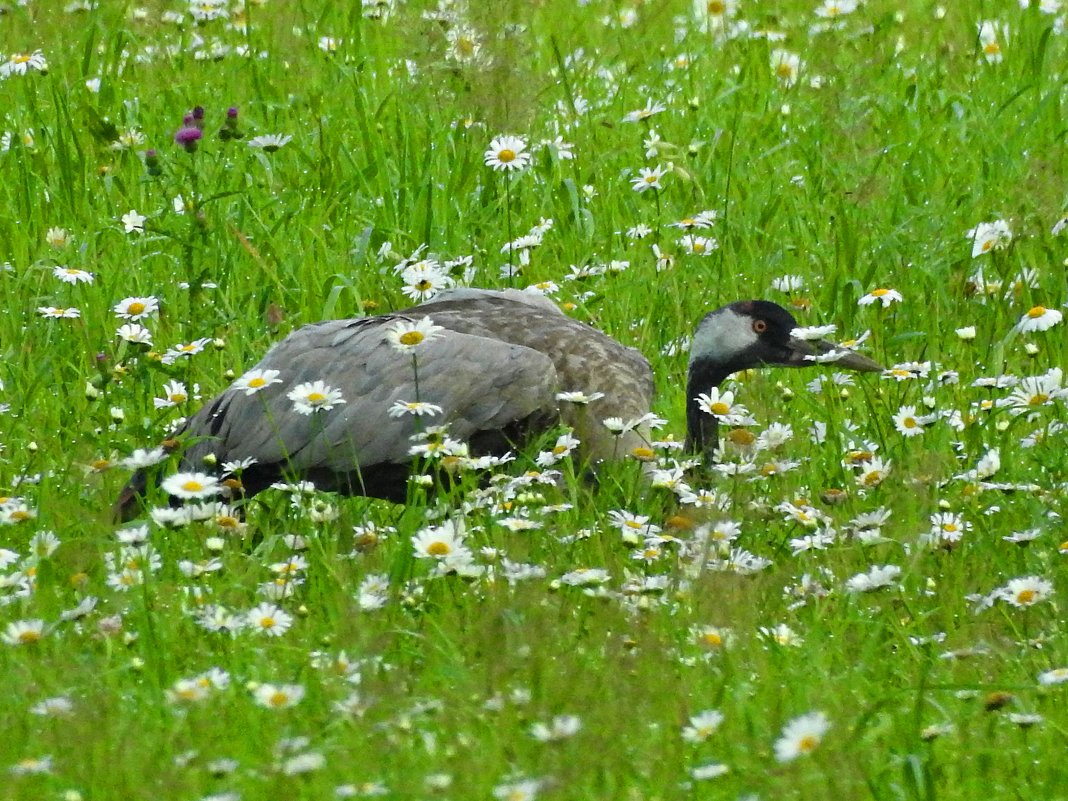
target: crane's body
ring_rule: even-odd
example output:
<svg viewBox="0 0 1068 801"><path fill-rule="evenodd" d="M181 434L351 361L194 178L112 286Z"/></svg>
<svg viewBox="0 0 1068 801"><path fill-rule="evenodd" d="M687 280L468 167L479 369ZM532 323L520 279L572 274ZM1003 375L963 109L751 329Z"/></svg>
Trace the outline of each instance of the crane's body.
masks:
<svg viewBox="0 0 1068 801"><path fill-rule="evenodd" d="M190 418L180 435L186 446L181 463L182 470L202 470L206 463L248 460L255 462L241 473L245 494L250 496L279 480L306 479L322 489L403 501L406 495L413 437L429 425L448 425L449 436L469 443L474 454L498 454L514 449L531 436L562 422L572 428L581 443L581 459L592 462L621 457L646 444L648 432L641 426L620 435L603 426L605 418L638 419L650 411L654 376L647 360L637 351L568 316L543 296L514 290L496 291L465 288L449 291L424 304L392 314L311 324L298 329L273 347L253 369L277 371L277 381L250 394L232 386ZM762 364L805 366L813 354L831 350L830 342L807 343L790 335L796 322L782 307L764 301L743 301L707 314L695 332L687 390L688 444L709 457L717 442L715 420L701 420L693 400L733 372ZM288 395L296 385L319 380L340 392L345 401L328 409L300 415ZM427 318L442 330L409 353L389 342L390 328ZM397 401L433 403L443 411L433 419L388 413ZM119 501L119 515L129 517L144 486L136 476ZM864 356L845 350L838 365L859 370L882 369ZM578 392L595 399L585 403L560 400L561 392Z"/></svg>

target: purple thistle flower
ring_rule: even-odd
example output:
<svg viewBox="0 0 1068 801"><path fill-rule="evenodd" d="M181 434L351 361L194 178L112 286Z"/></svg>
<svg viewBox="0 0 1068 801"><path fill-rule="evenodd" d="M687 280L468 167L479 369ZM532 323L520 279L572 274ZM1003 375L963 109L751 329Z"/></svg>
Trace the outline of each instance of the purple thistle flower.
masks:
<svg viewBox="0 0 1068 801"><path fill-rule="evenodd" d="M197 144L204 134L200 128L188 126L184 126L175 133L174 138L175 143L181 146L188 152L194 152L197 148Z"/></svg>
<svg viewBox="0 0 1068 801"><path fill-rule="evenodd" d="M238 120L238 107L230 107L227 111L226 119L218 134L221 139L225 141L233 139L239 139L243 137L243 133L237 128Z"/></svg>

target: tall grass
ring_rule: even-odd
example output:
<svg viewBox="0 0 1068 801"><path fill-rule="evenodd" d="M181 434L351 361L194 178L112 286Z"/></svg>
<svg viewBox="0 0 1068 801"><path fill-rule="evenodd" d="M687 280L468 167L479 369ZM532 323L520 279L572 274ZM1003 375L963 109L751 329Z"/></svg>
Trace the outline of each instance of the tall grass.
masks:
<svg viewBox="0 0 1068 801"><path fill-rule="evenodd" d="M730 3L724 21L684 2L397 3L101 3L92 8L29 2L0 17L0 40L12 54L42 53L48 66L0 79L0 264L0 406L1 555L0 768L12 770L0 794L10 798L313 798L379 794L399 798L932 798L1057 797L1064 785L1065 689L1045 672L1068 666L1064 621L1064 329L1017 331L1028 310L1065 306L1065 235L1053 232L1066 210L1065 11L1010 3L868 2L828 20L810 2ZM684 436L685 338L703 313L734 299L762 296L792 308L801 325L832 324L898 373L833 384L831 369L748 374L734 388L759 422L791 425L789 442L756 458L754 474L688 477L722 494L721 508L696 511L644 480L636 462L603 467L592 485L565 462L559 483L519 486L484 503L473 489L410 505L268 492L249 505L243 537L200 523L172 530L150 524L151 553L121 548L109 507L130 474L117 464L137 448L154 446L289 331L305 323L409 306L393 266L419 249L442 261L471 256L469 282L486 288L555 282L562 307L650 357L666 436ZM463 509L478 576L439 575L412 554L412 535ZM151 346L121 341L114 307L126 297L156 297ZM792 761L776 760L775 744L791 719L823 711L831 726ZM255 625L214 632L205 608L243 620L273 593L291 625L278 637ZM508 175L486 167L483 152L498 134L523 136L534 154L528 170ZM646 562L608 512L624 510L672 533ZM504 245L549 218L554 224L519 275L506 278ZM711 256L686 253L678 220L715 211ZM172 137L195 106L204 108L204 138L188 153ZM304 697L287 709L256 702L265 684L300 686ZM1001 219L1012 232L974 258L972 228ZM885 564L901 569L881 590L853 591L849 579ZM781 504L792 503L836 533L814 548L795 541L815 532ZM632 191L640 167L668 166L661 191ZM717 731L682 735L691 717L707 709L724 714ZM882 484L858 484L872 453L892 465ZM699 539L727 520L741 527L732 546ZM502 471L515 483L534 465L538 444ZM170 380L186 384L188 400L156 409ZM923 434L905 437L894 417L912 405ZM53 276L57 265L92 272L93 282L69 284ZM201 339L204 352L166 364L169 348ZM900 291L900 304L857 303L878 287ZM266 133L293 137L275 151L248 144ZM1008 582L1023 576L1051 582L1026 596ZM579 568L605 569L605 583L580 586ZM1034 383L988 387L975 380L1043 376ZM731 546L771 561L748 572ZM612 264L603 274L570 281L571 269ZM381 575L380 609L359 589ZM242 138L219 137L231 106ZM39 308L78 308L78 319L53 319ZM798 74L780 68L781 49L800 57ZM890 514L880 527L856 519L882 507ZM665 108L637 122L624 117L653 103ZM530 565L529 579L511 577L505 561ZM563 714L556 738L533 728ZM960 539L931 518L953 514ZM801 286L783 293L772 285L797 275ZM144 217L143 231L122 222L131 210ZM538 528L511 532L516 516Z"/></svg>

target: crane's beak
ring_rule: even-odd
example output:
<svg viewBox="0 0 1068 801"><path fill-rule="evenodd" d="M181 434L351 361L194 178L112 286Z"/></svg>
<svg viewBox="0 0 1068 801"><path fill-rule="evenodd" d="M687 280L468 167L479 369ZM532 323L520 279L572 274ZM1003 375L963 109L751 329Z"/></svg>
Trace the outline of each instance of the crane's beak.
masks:
<svg viewBox="0 0 1068 801"><path fill-rule="evenodd" d="M862 372L881 372L885 370L883 366L859 352L838 346L826 340L806 340L791 336L785 347L787 354L782 365L799 367L826 364L839 368Z"/></svg>

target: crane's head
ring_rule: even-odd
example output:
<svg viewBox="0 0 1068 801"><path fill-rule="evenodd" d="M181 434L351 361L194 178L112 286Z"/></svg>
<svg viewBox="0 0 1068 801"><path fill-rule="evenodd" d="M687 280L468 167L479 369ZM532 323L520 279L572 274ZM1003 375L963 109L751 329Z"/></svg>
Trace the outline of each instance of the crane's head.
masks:
<svg viewBox="0 0 1068 801"><path fill-rule="evenodd" d="M792 334L798 323L787 310L772 302L760 300L735 302L707 314L701 321L694 336L690 357L691 370L699 365L720 374L720 380L731 373L764 365L772 365L796 367L813 366L819 362L827 362L833 367L865 372L883 371L884 367L860 353L836 346L829 341L800 339Z"/></svg>
<svg viewBox="0 0 1068 801"><path fill-rule="evenodd" d="M881 372L884 368L870 358L851 350L837 347L829 341L803 339L793 334L798 325L789 311L774 303L760 300L737 301L707 314L701 321L695 333L691 347L687 388L687 439L689 448L710 457L717 444L717 426L715 418L699 411L696 396L718 385L730 374L751 368L767 365L794 367L815 366L822 363L834 368L868 372Z"/></svg>

